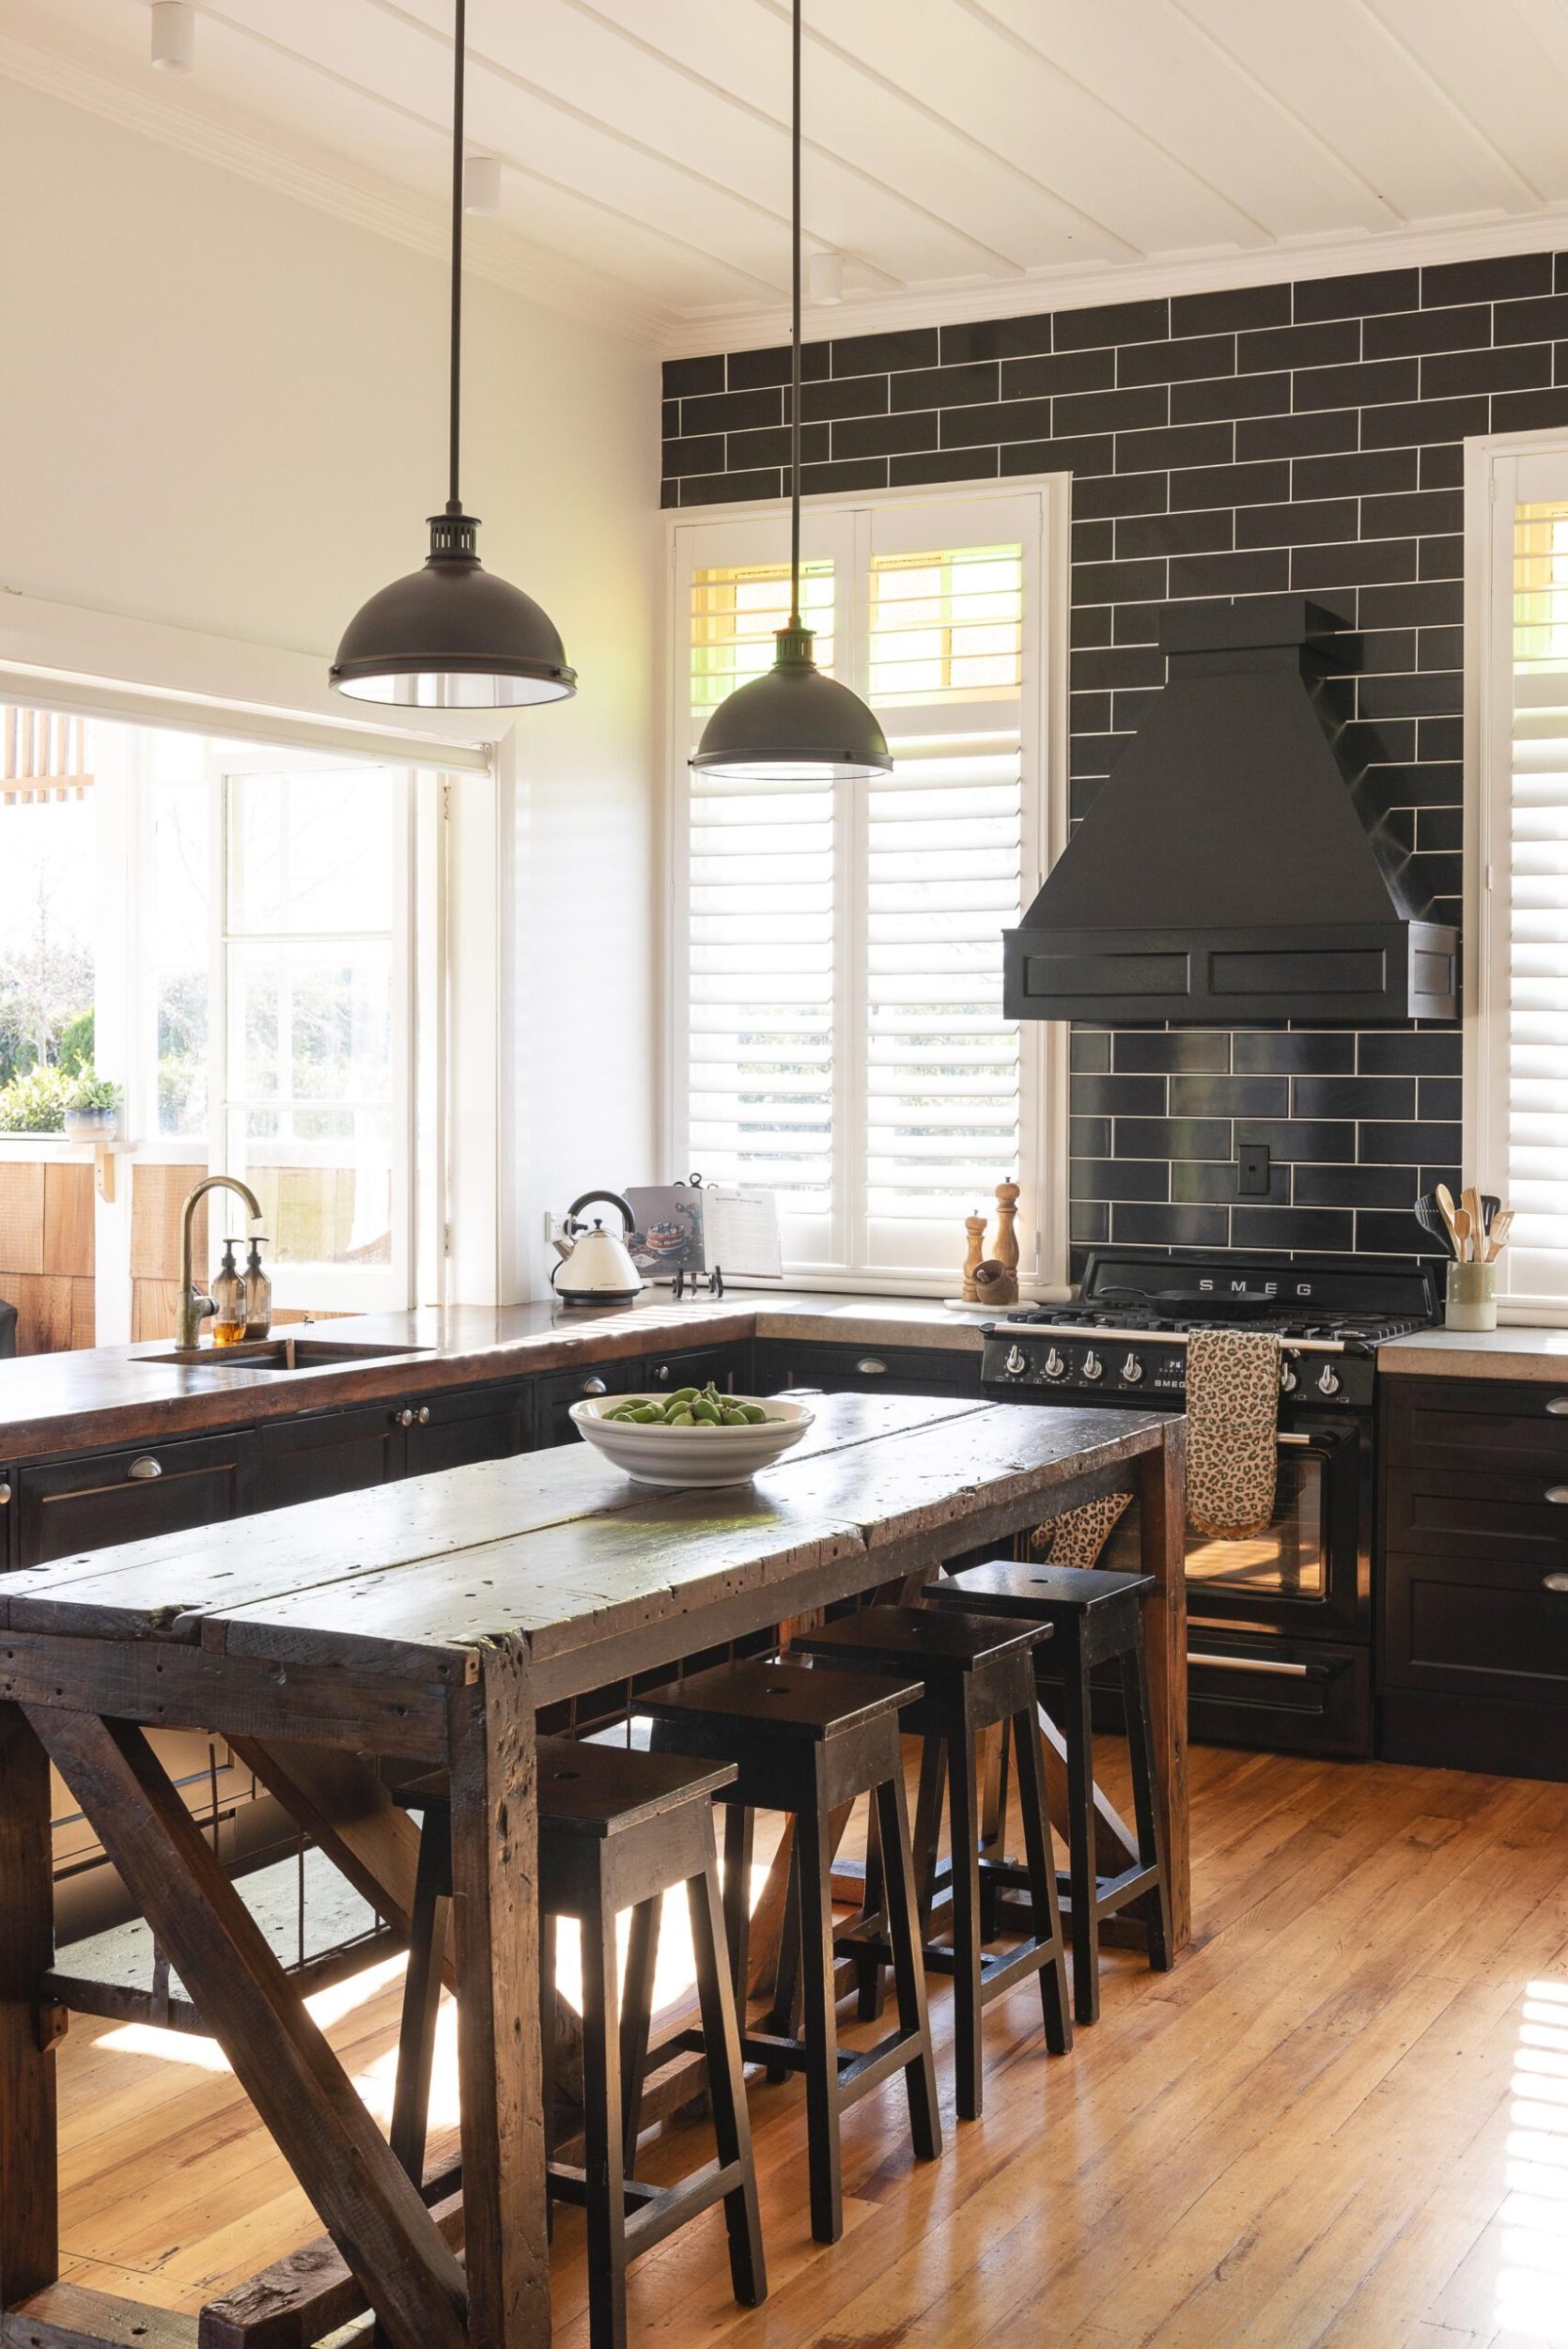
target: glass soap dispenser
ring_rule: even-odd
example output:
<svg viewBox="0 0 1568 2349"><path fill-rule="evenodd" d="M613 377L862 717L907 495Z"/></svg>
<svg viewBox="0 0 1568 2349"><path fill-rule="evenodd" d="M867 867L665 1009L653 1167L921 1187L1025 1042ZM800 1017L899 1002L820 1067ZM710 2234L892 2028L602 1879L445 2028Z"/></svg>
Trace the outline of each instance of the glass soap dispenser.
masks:
<svg viewBox="0 0 1568 2349"><path fill-rule="evenodd" d="M247 1314L245 1334L247 1342L264 1340L270 1336L272 1317L272 1283L262 1265L259 1252L265 1236L252 1235L244 1279Z"/></svg>
<svg viewBox="0 0 1568 2349"><path fill-rule="evenodd" d="M211 1293L214 1308L213 1341L214 1346L223 1347L240 1344L246 1335L247 1310L246 1284L236 1265L235 1251L239 1244L234 1238L225 1240L222 1267L212 1284Z"/></svg>

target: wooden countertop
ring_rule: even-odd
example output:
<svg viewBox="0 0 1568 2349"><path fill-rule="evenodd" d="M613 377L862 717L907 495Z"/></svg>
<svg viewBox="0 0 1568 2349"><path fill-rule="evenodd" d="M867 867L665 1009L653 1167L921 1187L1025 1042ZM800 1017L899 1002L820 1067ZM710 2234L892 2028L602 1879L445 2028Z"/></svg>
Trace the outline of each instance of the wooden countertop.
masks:
<svg viewBox="0 0 1568 2349"><path fill-rule="evenodd" d="M1437 1328L1388 1343L1378 1348L1377 1366L1381 1375L1547 1382L1568 1386L1568 1328L1516 1325L1477 1333Z"/></svg>
<svg viewBox="0 0 1568 2349"><path fill-rule="evenodd" d="M158 1361L173 1350L173 1339L0 1361L0 1458L8 1462L194 1433L341 1406L387 1399L752 1336L796 1336L840 1344L931 1347L979 1357L979 1318L955 1314L936 1299L751 1291L719 1300L662 1301L603 1309L569 1308L544 1302L500 1308L451 1307L323 1322L309 1333L329 1342L378 1343L414 1350L378 1361L274 1374L214 1359L196 1366Z"/></svg>

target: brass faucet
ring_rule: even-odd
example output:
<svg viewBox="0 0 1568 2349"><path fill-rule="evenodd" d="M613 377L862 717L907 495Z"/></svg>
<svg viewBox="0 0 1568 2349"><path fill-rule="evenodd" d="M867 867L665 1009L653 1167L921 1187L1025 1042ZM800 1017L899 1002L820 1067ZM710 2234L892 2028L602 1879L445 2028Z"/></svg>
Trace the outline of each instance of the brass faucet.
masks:
<svg viewBox="0 0 1568 2349"><path fill-rule="evenodd" d="M212 1299L195 1289L193 1262L193 1225L194 1209L204 1196L218 1189L229 1189L243 1200L255 1223L262 1221L262 1210L254 1193L242 1181L225 1174L211 1174L196 1184L186 1197L181 1213L180 1272L178 1306L178 1345L182 1348L194 1348L199 1343L200 1321L216 1311Z"/></svg>

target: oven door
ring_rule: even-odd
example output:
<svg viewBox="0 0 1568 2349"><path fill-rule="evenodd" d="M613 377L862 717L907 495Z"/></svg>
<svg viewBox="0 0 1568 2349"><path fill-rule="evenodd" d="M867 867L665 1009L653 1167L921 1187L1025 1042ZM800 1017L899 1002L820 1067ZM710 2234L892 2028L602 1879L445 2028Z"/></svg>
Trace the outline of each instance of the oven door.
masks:
<svg viewBox="0 0 1568 2349"><path fill-rule="evenodd" d="M1369 1617L1360 1531L1364 1446L1360 1430L1353 1421L1328 1419L1281 1429L1275 1505L1269 1523L1257 1534L1232 1540L1188 1532L1186 1565L1189 1615L1245 1623L1264 1622L1280 1630L1309 1637L1365 1637Z"/></svg>

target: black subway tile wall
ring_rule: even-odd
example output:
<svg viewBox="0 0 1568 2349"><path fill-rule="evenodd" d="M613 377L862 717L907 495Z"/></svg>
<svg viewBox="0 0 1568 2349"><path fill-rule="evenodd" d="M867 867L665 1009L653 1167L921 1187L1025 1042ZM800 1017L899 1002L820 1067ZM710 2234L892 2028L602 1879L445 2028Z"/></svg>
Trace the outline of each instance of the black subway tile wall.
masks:
<svg viewBox="0 0 1568 2349"><path fill-rule="evenodd" d="M1568 258L1532 253L812 343L805 353L806 489L853 490L1067 471L1073 475L1070 775L1072 816L1081 818L1165 676L1157 626L1166 600L1307 591L1343 612L1363 640L1349 740L1365 766L1356 795L1364 821L1421 862L1436 918L1458 923L1461 885L1462 440L1476 433L1568 424ZM1460 1154L1458 1029L1389 1031L1079 1029L1072 1042L1072 1236L1076 1252L1104 1242L1277 1252L1435 1252L1410 1210L1419 1191L1456 1174ZM777 350L670 362L664 376L665 505L683 507L784 494L787 353ZM1245 1142L1268 1144L1267 1191L1240 1194L1236 1152Z"/></svg>

